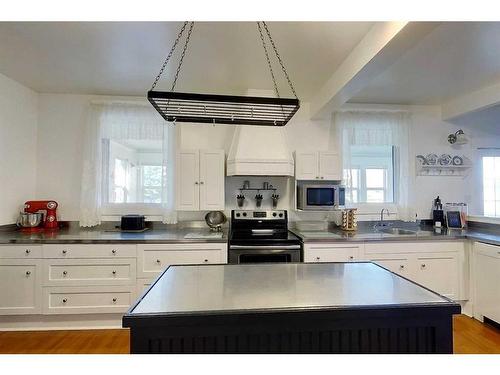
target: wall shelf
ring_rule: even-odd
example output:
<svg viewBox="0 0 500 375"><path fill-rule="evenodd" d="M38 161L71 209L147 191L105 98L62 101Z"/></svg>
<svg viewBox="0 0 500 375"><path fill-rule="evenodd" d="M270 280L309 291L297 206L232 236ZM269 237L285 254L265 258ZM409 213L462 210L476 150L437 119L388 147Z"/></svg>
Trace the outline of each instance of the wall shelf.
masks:
<svg viewBox="0 0 500 375"><path fill-rule="evenodd" d="M416 158L416 175L419 176L465 176L468 172L472 166L472 164L470 160L464 156L461 156L464 164L458 165L452 165L454 164L447 165L433 164L435 165L423 164L419 158Z"/></svg>

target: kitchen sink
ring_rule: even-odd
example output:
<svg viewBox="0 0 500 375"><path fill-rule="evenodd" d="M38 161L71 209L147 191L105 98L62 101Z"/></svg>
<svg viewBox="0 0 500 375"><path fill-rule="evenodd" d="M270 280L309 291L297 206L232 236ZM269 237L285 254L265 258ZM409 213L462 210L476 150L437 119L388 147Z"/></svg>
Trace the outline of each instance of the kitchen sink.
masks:
<svg viewBox="0 0 500 375"><path fill-rule="evenodd" d="M400 228L395 227L391 227L389 228L379 229L378 231L382 233L390 234L395 235L416 235L417 233L416 231Z"/></svg>

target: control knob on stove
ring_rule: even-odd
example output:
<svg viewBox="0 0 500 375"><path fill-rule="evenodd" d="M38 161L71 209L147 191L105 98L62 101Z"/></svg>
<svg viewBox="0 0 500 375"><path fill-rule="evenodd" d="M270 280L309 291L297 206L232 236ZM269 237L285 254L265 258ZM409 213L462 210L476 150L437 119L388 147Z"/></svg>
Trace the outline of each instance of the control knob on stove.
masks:
<svg viewBox="0 0 500 375"><path fill-rule="evenodd" d="M280 218L283 217L283 213L279 213L279 216Z"/></svg>
<svg viewBox="0 0 500 375"><path fill-rule="evenodd" d="M274 217L278 216L277 215L276 211L275 213L274 211L272 215L274 216L272 217Z"/></svg>
<svg viewBox="0 0 500 375"><path fill-rule="evenodd" d="M236 213L236 217L240 217L240 213Z"/></svg>
<svg viewBox="0 0 500 375"><path fill-rule="evenodd" d="M244 211L242 215L245 217L247 216L247 213L245 212Z"/></svg>

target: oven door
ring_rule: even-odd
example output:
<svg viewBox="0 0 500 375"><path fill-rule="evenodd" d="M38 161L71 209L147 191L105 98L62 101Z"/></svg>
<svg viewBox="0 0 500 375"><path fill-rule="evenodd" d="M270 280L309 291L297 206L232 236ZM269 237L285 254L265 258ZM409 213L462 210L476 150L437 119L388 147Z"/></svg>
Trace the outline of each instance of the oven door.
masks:
<svg viewBox="0 0 500 375"><path fill-rule="evenodd" d="M257 245L253 246L239 245L231 245L229 249L228 260L230 264L266 263L297 263L302 261L302 256L301 245Z"/></svg>

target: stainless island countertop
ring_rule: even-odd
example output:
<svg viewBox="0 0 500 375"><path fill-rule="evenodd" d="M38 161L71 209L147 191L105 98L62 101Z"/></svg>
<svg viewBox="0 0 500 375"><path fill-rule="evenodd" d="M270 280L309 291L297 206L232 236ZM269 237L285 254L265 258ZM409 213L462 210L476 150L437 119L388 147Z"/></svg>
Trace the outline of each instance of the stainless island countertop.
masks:
<svg viewBox="0 0 500 375"><path fill-rule="evenodd" d="M381 306L385 308L391 307L429 305L451 305L453 302L437 294L372 263L366 262L353 263L287 264L219 265L185 266L171 266L162 275L137 304L126 315L133 316L147 314L167 316L185 313L218 313L242 311L317 309L359 308Z"/></svg>

